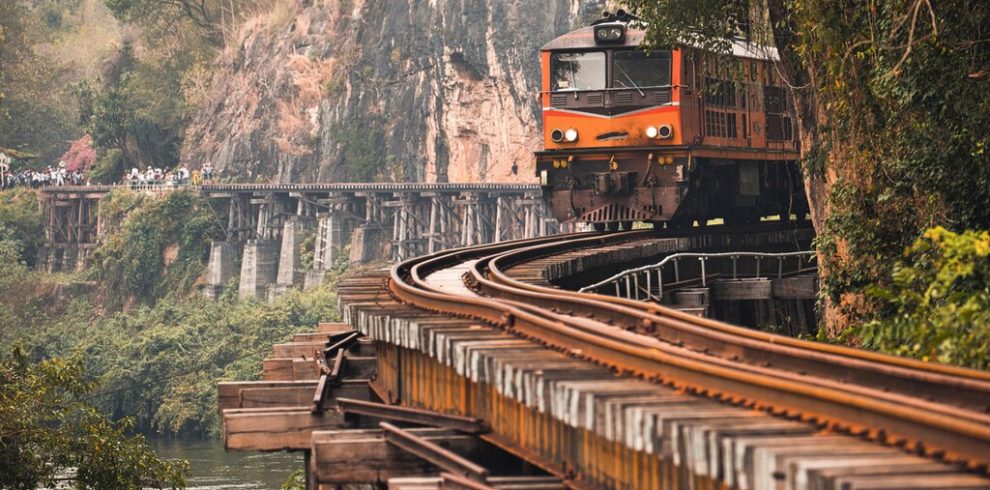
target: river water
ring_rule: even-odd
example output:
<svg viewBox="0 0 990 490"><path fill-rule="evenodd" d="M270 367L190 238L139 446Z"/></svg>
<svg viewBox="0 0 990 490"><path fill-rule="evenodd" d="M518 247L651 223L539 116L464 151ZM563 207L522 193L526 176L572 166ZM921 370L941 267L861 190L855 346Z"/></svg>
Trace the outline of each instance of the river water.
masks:
<svg viewBox="0 0 990 490"><path fill-rule="evenodd" d="M221 441L215 438L157 438L149 437L149 441L159 456L166 459L184 459L190 462L191 470L187 483L188 490L224 490L228 489L277 490L291 473L304 467L302 453L277 452L273 453L245 452L225 452Z"/></svg>

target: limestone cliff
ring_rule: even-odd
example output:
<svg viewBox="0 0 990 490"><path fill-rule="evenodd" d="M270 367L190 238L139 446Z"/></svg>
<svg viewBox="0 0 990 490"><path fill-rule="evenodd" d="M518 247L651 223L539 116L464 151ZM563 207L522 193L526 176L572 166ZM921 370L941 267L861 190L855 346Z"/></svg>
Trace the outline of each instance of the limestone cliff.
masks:
<svg viewBox="0 0 990 490"><path fill-rule="evenodd" d="M322 182L377 179L463 182L484 181L501 182L532 181L532 152L540 146L539 73L539 46L551 39L598 16L605 6L601 0L284 0L272 12L247 21L216 63L209 99L193 121L186 137L183 159L195 167L207 161L239 181ZM519 165L518 176L510 172L514 161Z"/></svg>

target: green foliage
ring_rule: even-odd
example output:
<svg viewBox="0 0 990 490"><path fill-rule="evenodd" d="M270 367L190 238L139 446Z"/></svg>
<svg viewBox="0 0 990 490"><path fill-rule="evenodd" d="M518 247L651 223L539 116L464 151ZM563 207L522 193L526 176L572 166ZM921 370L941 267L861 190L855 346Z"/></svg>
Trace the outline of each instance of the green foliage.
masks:
<svg viewBox="0 0 990 490"><path fill-rule="evenodd" d="M0 229L7 230L0 234L0 240L11 240L10 246L14 247L18 250L17 262L31 266L35 264L39 247L43 244L45 236L44 225L38 198L33 190L22 188L0 192Z"/></svg>
<svg viewBox="0 0 990 490"><path fill-rule="evenodd" d="M94 182L105 183L117 183L122 182L127 171L126 164L123 158L123 153L118 149L114 148L109 150L103 151L89 171L89 176Z"/></svg>
<svg viewBox="0 0 990 490"><path fill-rule="evenodd" d="M647 43L653 46L673 46L683 43L702 47L714 53L726 53L730 51L732 38L748 29L749 17L748 2L717 0L631 0L624 3L641 18L647 22Z"/></svg>
<svg viewBox="0 0 990 490"><path fill-rule="evenodd" d="M388 152L385 143L384 119L380 116L374 115L364 115L348 122L337 124L332 131L333 139L340 145L343 166L345 170L347 182L372 182L381 181L387 168Z"/></svg>
<svg viewBox="0 0 990 490"><path fill-rule="evenodd" d="M818 240L825 304L835 306L828 331L833 333L848 325L878 317L882 325L890 311L864 293L873 285L890 288L892 267L900 253L927 229L939 225L956 230L990 228L990 110L990 47L986 42L986 26L990 24L990 3L980 0L950 0L934 4L920 0L886 0L868 3L853 3L836 0L768 0L766 12L751 10L753 38L776 47L781 57L776 69L792 87L802 145L802 162L813 191L812 205L818 212ZM687 38L715 50L723 50L728 34L755 2L658 0L639 0L630 2L648 23L648 39L659 45Z"/></svg>
<svg viewBox="0 0 990 490"><path fill-rule="evenodd" d="M280 490L305 490L306 487L305 482L305 470L301 469L293 472L280 487Z"/></svg>
<svg viewBox="0 0 990 490"><path fill-rule="evenodd" d="M937 227L929 230L906 251L903 259L893 267L892 287L870 287L870 293L880 303L884 316L848 331L847 336L856 336L867 347L894 354L982 369L990 369L990 233L969 231L959 234Z"/></svg>
<svg viewBox="0 0 990 490"><path fill-rule="evenodd" d="M110 309L117 309L130 299L146 301L178 294L186 294L204 269L208 252L208 241L218 233L213 217L201 196L188 192L172 192L160 198L150 197L119 189L106 196L100 207L107 214L119 213L124 216L119 232L111 234L102 245L93 252L91 276L101 284L102 295Z"/></svg>
<svg viewBox="0 0 990 490"><path fill-rule="evenodd" d="M830 3L803 2L795 15L829 20L841 14L842 21L826 21L827 29L802 29L796 48L822 80L818 90L827 123L825 135L832 142L830 169L836 177L828 196L832 211L825 223L823 244L824 286L835 304L864 292L872 285L890 286L891 268L898 253L930 227L941 225L955 229L986 229L990 224L990 165L983 149L990 143L990 112L978 108L990 106L990 84L984 69L990 62L990 50L980 46L979 33L990 20L990 6L984 2L960 0L939 3L938 10L930 13L922 3L899 1L880 2L873 11L863 7L838 9ZM853 322L872 317L872 305L856 301L844 305L844 312Z"/></svg>
<svg viewBox="0 0 990 490"><path fill-rule="evenodd" d="M33 355L38 358L75 349L83 354L88 374L101 381L101 390L91 395L91 402L103 412L115 417L134 417L140 431L215 433L219 428L217 411L216 386L217 381L259 379L263 362L273 344L286 341L296 332L311 331L318 322L338 319L333 283L310 291L291 290L273 303L238 301L236 284L232 284L217 302L197 296L163 299L154 304L106 316L93 316L90 297L76 297L66 314L52 321L18 326L19 340L34 347Z"/></svg>
<svg viewBox="0 0 990 490"><path fill-rule="evenodd" d="M157 488L184 488L184 475L188 470L188 464L183 462L166 462L158 459L142 436L128 436L129 421L111 422L85 401L95 386L86 381L81 357L53 358L33 363L17 348L12 354L0 357L0 461L0 487L29 490L41 487L54 488L62 475L75 468L74 488L99 490Z"/></svg>
<svg viewBox="0 0 990 490"><path fill-rule="evenodd" d="M73 123L75 119L65 69L58 61L36 52L37 34L44 29L40 14L35 13L23 2L5 1L0 3L0 145L39 154L41 162L56 160L67 148L59 142L78 138L78 130Z"/></svg>

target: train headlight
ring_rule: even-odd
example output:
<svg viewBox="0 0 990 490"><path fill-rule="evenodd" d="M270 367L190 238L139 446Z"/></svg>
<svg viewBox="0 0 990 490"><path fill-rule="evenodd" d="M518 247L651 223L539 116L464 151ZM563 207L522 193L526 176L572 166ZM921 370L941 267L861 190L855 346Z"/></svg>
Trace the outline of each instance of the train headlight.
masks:
<svg viewBox="0 0 990 490"><path fill-rule="evenodd" d="M566 141L571 142L575 142L578 138L578 131L572 128L567 130L566 129L565 136Z"/></svg>
<svg viewBox="0 0 990 490"><path fill-rule="evenodd" d="M604 25L596 26L594 31L596 43L622 43L625 39L625 27L621 25L608 24Z"/></svg>
<svg viewBox="0 0 990 490"><path fill-rule="evenodd" d="M553 129L550 134L550 138L553 142L558 143L563 142L565 136L563 131L559 129Z"/></svg>
<svg viewBox="0 0 990 490"><path fill-rule="evenodd" d="M645 133L647 137L652 139L657 137L658 133L658 129L654 126L648 126L646 129Z"/></svg>
<svg viewBox="0 0 990 490"><path fill-rule="evenodd" d="M670 139L673 135L673 129L671 125L667 124L661 124L657 130L657 137L664 139Z"/></svg>

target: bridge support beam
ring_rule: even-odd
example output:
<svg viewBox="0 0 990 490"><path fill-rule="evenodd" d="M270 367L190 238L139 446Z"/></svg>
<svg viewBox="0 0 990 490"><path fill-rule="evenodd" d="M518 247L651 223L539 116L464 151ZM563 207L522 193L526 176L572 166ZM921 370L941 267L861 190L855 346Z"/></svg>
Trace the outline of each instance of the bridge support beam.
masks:
<svg viewBox="0 0 990 490"><path fill-rule="evenodd" d="M361 263L379 260L399 260L460 246L540 236L556 232L561 228L549 219L538 186L513 184L455 184L437 183L345 184L236 184L199 186L225 236L211 245L204 295L214 299L240 271L239 295L244 298L267 298L294 286L315 287L322 283L327 271L343 261ZM38 267L51 272L83 268L92 249L99 246L106 229L115 229L116 223L101 223L99 209L102 197L113 190L113 186L45 188L40 197L46 221L46 245L39 250ZM312 251L314 257L312 270L303 271L301 246L312 228L316 234ZM181 189L152 187L133 191L157 195Z"/></svg>
<svg viewBox="0 0 990 490"><path fill-rule="evenodd" d="M224 287L233 279L237 277L237 270L235 266L237 259L237 244L227 241L212 241L210 247L210 251L207 268L205 285L203 291L204 296L210 299L217 299L222 293Z"/></svg>
<svg viewBox="0 0 990 490"><path fill-rule="evenodd" d="M275 295L281 294L294 286L303 284L306 273L303 269L302 258L302 244L306 240L306 236L313 226L312 218L301 216L289 216L283 223L276 285L273 291Z"/></svg>
<svg viewBox="0 0 990 490"><path fill-rule="evenodd" d="M239 288L239 298L244 299L266 299L269 285L276 283L279 259L279 248L280 242L272 240L248 240L244 247L242 258Z"/></svg>

